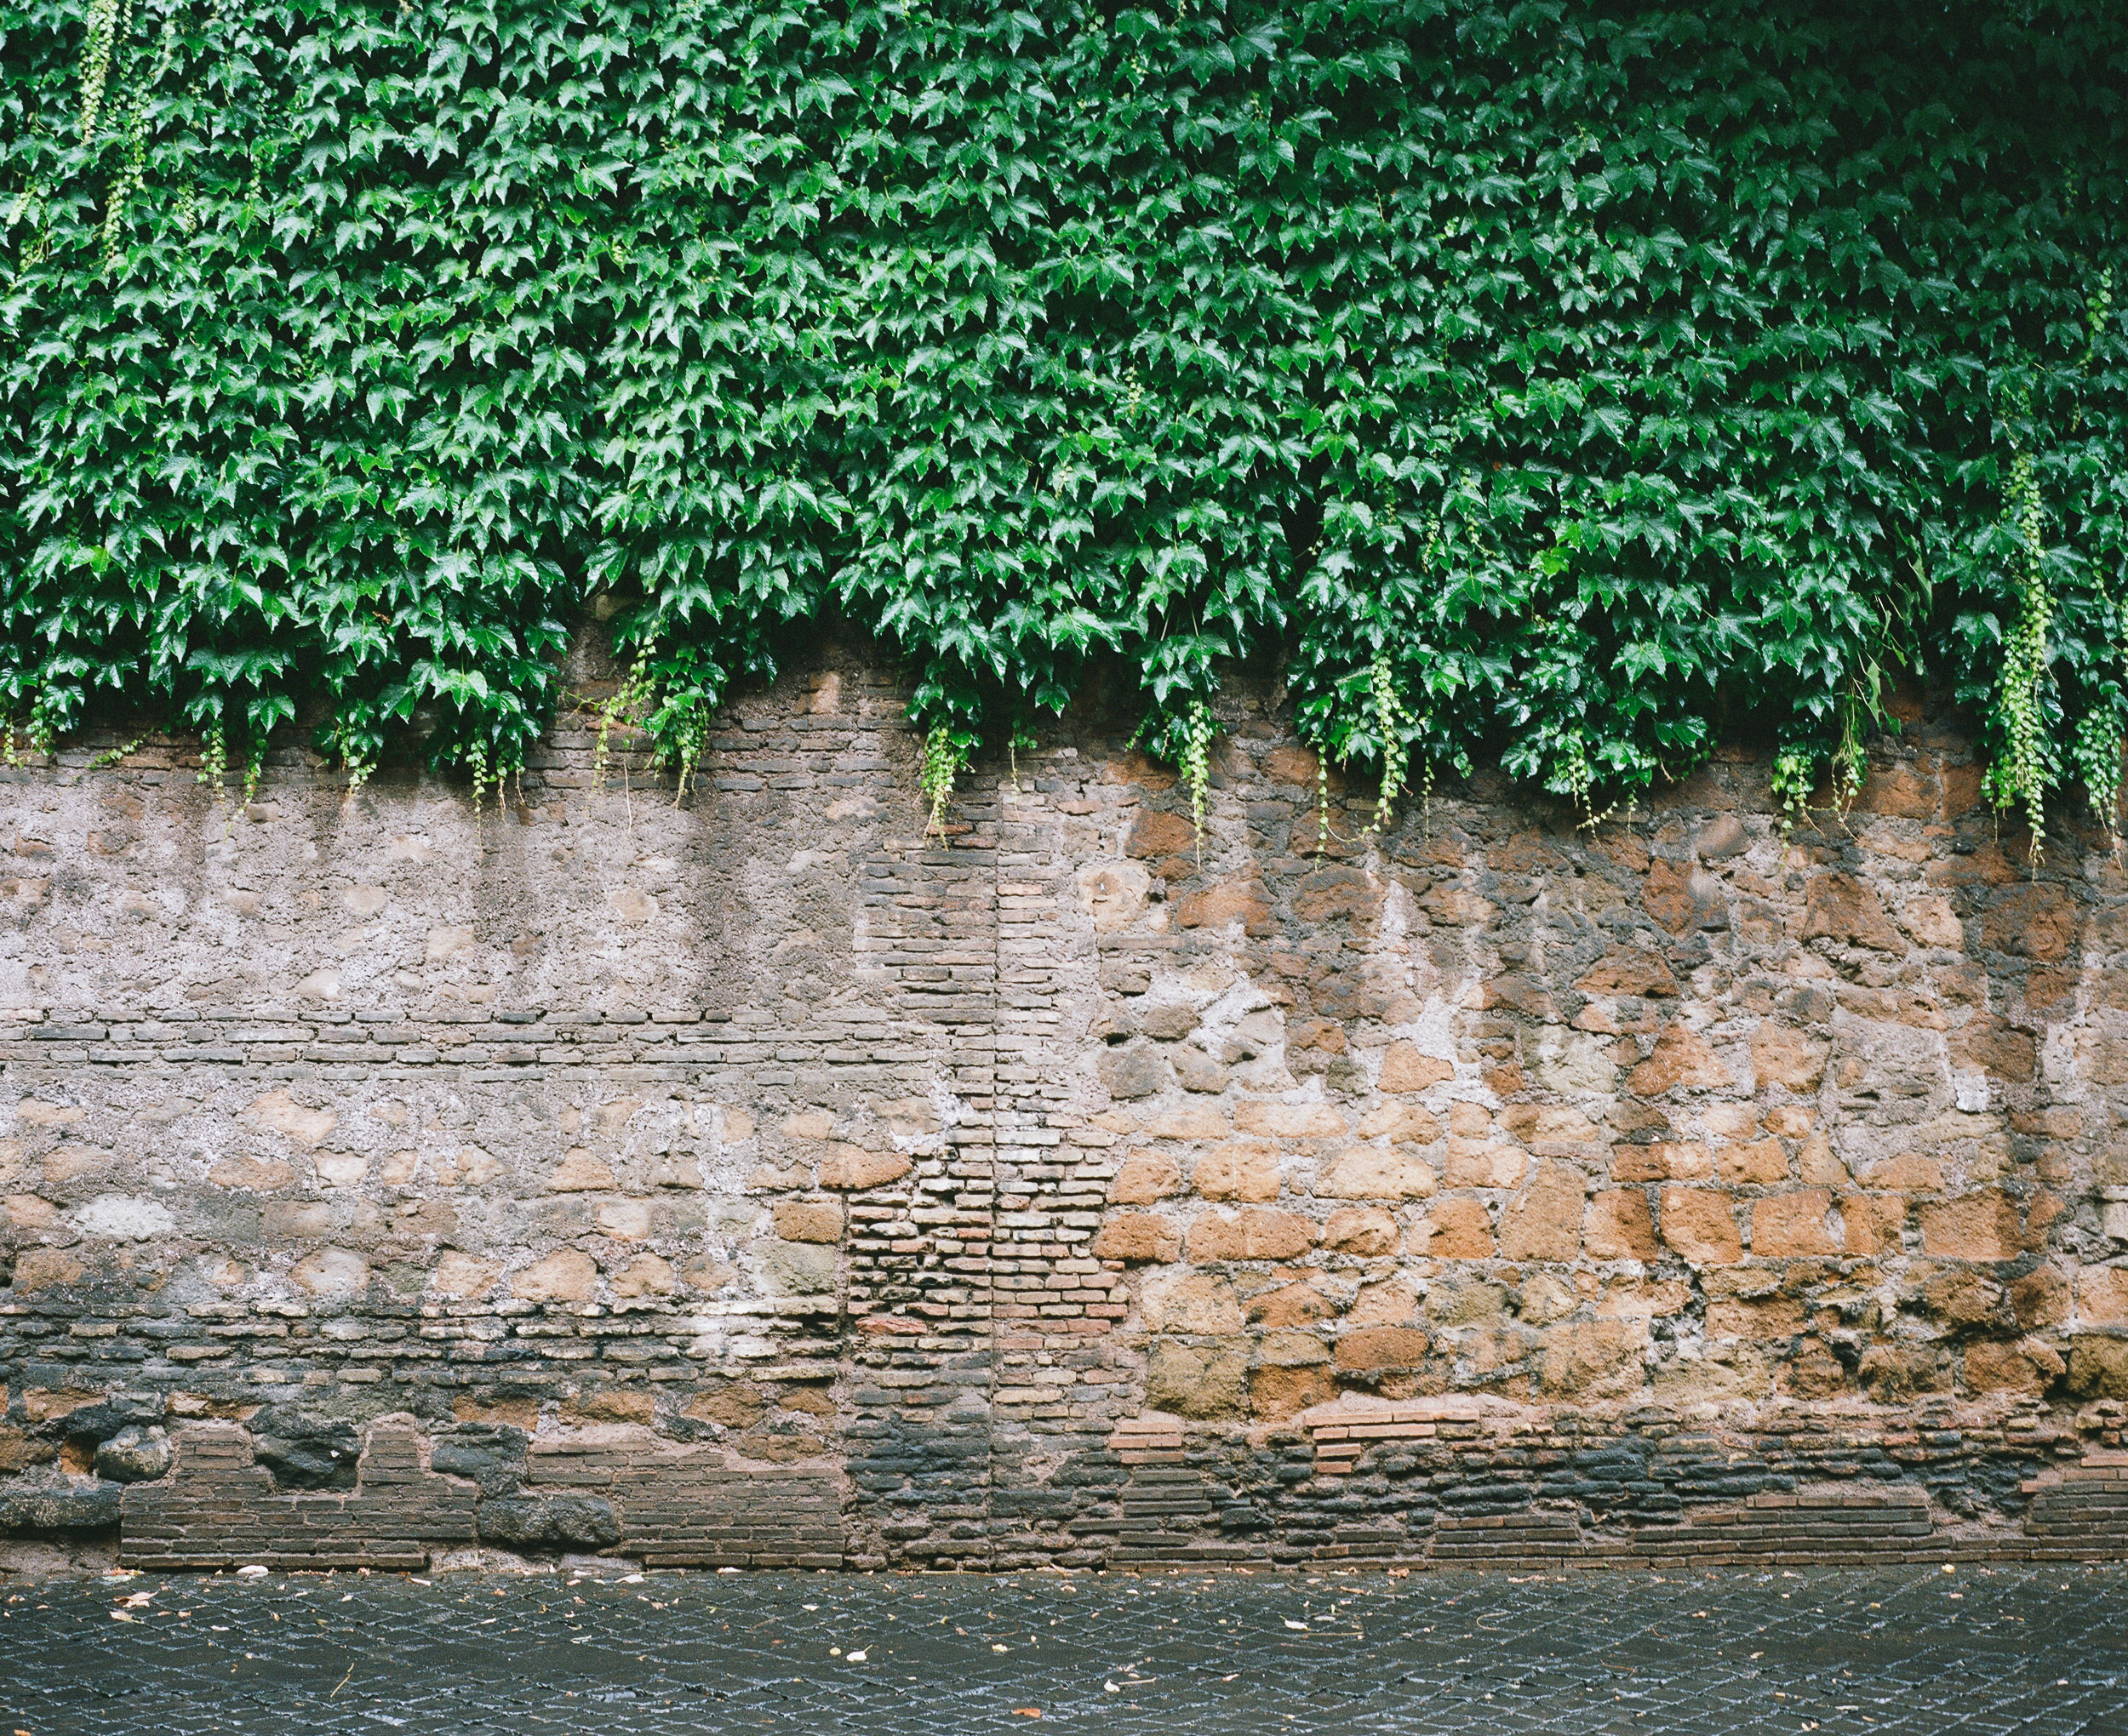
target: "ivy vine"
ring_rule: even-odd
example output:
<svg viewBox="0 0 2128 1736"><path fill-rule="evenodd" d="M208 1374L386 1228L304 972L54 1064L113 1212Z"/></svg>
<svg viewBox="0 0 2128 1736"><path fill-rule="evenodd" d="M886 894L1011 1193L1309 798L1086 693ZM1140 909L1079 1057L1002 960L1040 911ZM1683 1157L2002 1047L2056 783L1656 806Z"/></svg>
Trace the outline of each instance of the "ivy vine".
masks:
<svg viewBox="0 0 2128 1736"><path fill-rule="evenodd" d="M563 702L563 654L591 620L633 677L626 721L684 797L734 684L768 677L828 620L868 631L907 660L930 828L972 755L1061 710L1108 659L1137 682L1151 748L1184 767L1202 831L1195 728L1237 666L1276 665L1308 743L1378 783L1371 830L1439 774L1494 763L1597 818L1747 730L1772 741L1780 800L1851 802L1904 682L1947 688L1978 720L1993 802L2039 830L2074 782L2111 819L2127 715L2120 600L2128 590L2128 345L2114 298L2128 242L2128 37L2106 0L1810 9L1561 0L1206 0L1189 4L779 8L713 0L622 0L592 16L524 5L223 9L216 0L0 0L0 716L9 755L45 753L91 714L213 731L238 766L298 729L362 780L409 755L496 789Z"/></svg>

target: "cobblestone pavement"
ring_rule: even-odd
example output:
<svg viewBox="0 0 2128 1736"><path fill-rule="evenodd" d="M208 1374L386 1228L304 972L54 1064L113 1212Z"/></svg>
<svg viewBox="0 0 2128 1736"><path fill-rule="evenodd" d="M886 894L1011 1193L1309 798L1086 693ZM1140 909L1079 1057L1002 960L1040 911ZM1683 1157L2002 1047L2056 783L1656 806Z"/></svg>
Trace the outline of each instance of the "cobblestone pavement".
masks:
<svg viewBox="0 0 2128 1736"><path fill-rule="evenodd" d="M1105 1733L1446 1732L2128 1732L2128 1569L1558 1576L1197 1573L1173 1577L621 1574L604 1563L595 1573L123 1578L19 1585L0 1592L0 1736L231 1731L346 1736L410 1733L834 1732L939 1736L1068 1722Z"/></svg>

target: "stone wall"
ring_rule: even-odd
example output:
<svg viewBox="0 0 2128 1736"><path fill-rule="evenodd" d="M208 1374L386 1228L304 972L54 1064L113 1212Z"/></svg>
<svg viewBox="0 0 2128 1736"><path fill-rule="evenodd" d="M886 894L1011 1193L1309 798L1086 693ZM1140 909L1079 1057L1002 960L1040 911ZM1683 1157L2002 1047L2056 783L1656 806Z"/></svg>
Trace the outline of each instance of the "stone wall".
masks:
<svg viewBox="0 0 2128 1736"><path fill-rule="evenodd" d="M472 1550L609 1551L666 1563L1015 1566L1214 1559L1558 1562L2127 1555L2128 899L2103 838L2057 839L2035 876L1995 828L1965 742L1917 706L1849 817L1782 837L1758 758L1725 755L1647 811L1585 831L1487 783L1439 794L1371 836L1372 791L1335 781L1324 837L1313 764L1263 693L1230 702L1201 844L1183 791L1093 710L964 783L945 838L924 837L901 692L859 648L732 708L694 795L595 774L593 739L565 725L498 808L437 783L382 777L352 798L320 767L276 762L249 806L218 808L182 743L91 768L95 742L0 784L0 1551L117 1550L134 1562L415 1564Z"/></svg>

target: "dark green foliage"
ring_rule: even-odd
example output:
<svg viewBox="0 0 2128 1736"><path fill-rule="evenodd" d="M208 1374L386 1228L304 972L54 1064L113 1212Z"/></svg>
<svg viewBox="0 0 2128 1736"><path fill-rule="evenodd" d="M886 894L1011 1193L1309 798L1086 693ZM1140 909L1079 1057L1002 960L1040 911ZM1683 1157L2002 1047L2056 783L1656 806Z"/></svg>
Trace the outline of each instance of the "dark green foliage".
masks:
<svg viewBox="0 0 2128 1736"><path fill-rule="evenodd" d="M2126 717L2119 604L2128 580L2128 345L2109 298L2128 288L2128 24L2109 0L1805 6L1344 0L1344 3L739 5L300 4L238 11L220 0L0 1L0 706L37 742L77 722L94 695L162 707L251 745L292 718L357 766L409 740L486 778L516 762L556 702L565 624L607 592L638 711L684 772L712 703L798 625L839 610L906 649L941 765L1067 701L1094 654L1118 653L1141 671L1154 745L1177 753L1229 660L1279 653L1306 729L1342 757L1487 756L1585 804L1680 771L1748 717L1778 737L1784 793L1854 775L1894 671L1923 668L1982 711L2005 806L2079 778L2109 799Z"/></svg>

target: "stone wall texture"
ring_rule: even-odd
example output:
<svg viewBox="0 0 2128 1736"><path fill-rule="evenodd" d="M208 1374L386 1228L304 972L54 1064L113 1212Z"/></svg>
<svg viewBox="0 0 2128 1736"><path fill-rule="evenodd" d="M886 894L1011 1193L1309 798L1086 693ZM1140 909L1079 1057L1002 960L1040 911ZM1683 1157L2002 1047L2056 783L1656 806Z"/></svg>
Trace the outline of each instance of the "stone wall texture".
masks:
<svg viewBox="0 0 2128 1736"><path fill-rule="evenodd" d="M604 1552L666 1564L1020 1567L1215 1560L1557 1562L2128 1556L2128 876L2103 837L2057 838L2035 873L1984 807L1965 740L1916 705L1849 816L1782 834L1758 757L1724 755L1648 810L1587 830L1482 780L1415 805L1371 835L1372 791L1332 782L1325 838L1314 765L1266 690L1228 701L1201 842L1184 791L1093 708L964 782L944 837L924 835L902 690L864 648L826 648L814 669L734 705L687 799L608 766L568 719L500 804L410 776L358 791L300 757L274 762L249 805L217 805L185 743L0 774L0 1531L5 1552L116 1550L132 1563L417 1566L470 1550Z"/></svg>

